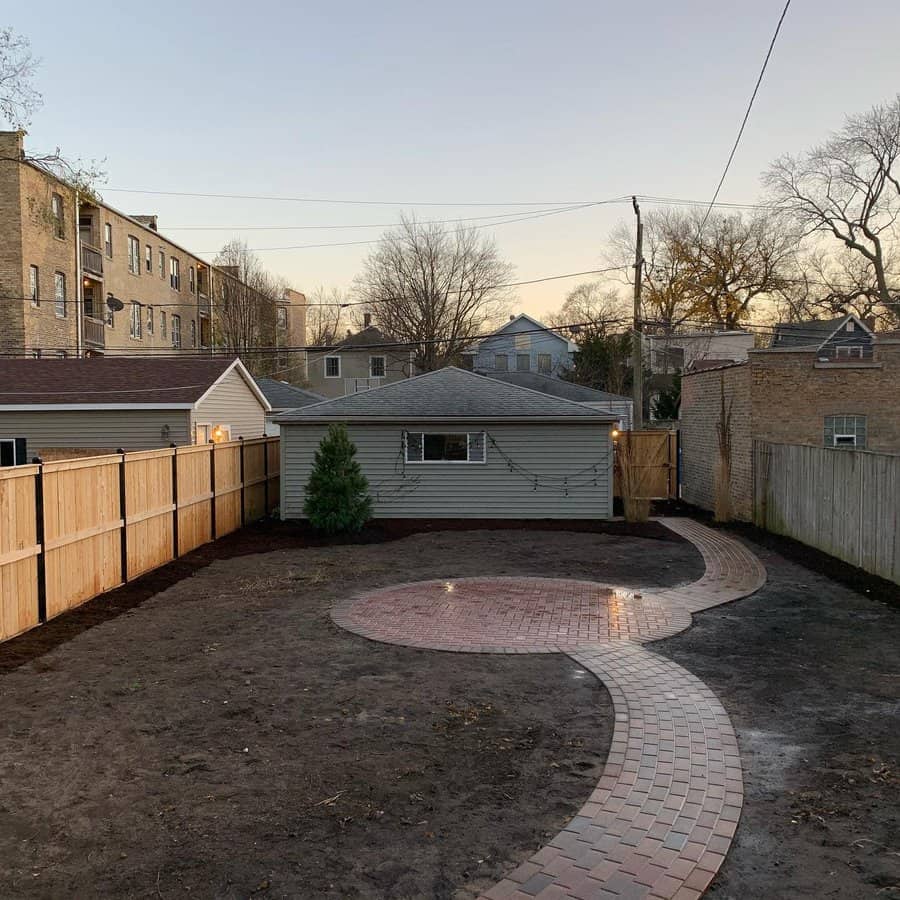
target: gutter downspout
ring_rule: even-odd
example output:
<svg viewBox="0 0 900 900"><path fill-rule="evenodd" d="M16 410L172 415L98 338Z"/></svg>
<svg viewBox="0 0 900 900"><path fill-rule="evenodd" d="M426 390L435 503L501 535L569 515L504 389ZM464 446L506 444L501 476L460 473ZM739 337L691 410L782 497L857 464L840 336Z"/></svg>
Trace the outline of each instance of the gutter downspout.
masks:
<svg viewBox="0 0 900 900"><path fill-rule="evenodd" d="M83 299L83 276L81 264L81 243L79 222L80 218L80 200L79 191L75 189L75 213L74 217L75 235L76 263L76 305L75 309L76 319L76 358L82 358L84 354L83 349Z"/></svg>

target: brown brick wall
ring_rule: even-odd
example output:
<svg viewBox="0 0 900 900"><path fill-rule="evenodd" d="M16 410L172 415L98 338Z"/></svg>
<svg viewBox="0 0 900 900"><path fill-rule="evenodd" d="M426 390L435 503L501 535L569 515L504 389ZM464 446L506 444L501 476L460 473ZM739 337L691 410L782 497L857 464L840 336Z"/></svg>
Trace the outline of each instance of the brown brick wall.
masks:
<svg viewBox="0 0 900 900"><path fill-rule="evenodd" d="M731 404L732 442L732 500L734 518L746 521L752 520L752 446L750 389L751 379L750 366L744 365L694 374L683 377L680 427L682 454L682 493L685 501L711 511L714 504L715 471L719 455L717 426L721 416L721 392L724 384L726 406Z"/></svg>
<svg viewBox="0 0 900 900"><path fill-rule="evenodd" d="M867 450L900 453L900 343L880 341L876 344L873 367L863 367L850 364L833 364L827 367L816 367L814 353L751 352L752 394L752 415L756 437L771 442L824 446L824 417L832 415L866 415L868 438Z"/></svg>
<svg viewBox="0 0 900 900"><path fill-rule="evenodd" d="M21 229L20 173L23 167L17 161L22 145L22 138L18 133L0 132L0 351L22 347L24 343L24 321L20 297L24 296Z"/></svg>

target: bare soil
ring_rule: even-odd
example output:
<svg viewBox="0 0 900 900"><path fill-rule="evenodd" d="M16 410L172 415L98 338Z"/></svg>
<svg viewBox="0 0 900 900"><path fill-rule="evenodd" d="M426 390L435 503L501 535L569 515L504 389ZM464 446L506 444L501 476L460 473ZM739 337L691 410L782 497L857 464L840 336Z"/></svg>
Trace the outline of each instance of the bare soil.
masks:
<svg viewBox="0 0 900 900"><path fill-rule="evenodd" d="M304 529L268 524L233 535L0 647L0 896L467 898L496 881L553 835L588 797L602 769L612 730L610 701L603 687L566 657L444 654L372 643L334 627L327 613L333 601L355 591L426 578L495 574L567 575L627 585L674 584L698 578L703 565L694 549L659 526L595 528L593 532L487 530L408 535L409 526L385 526L342 546L319 546Z"/></svg>

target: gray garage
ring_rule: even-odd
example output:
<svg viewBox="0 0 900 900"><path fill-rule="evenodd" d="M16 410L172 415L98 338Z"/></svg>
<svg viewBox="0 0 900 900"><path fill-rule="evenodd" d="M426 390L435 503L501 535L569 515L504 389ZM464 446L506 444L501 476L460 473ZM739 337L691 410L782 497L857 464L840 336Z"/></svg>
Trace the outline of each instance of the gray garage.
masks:
<svg viewBox="0 0 900 900"><path fill-rule="evenodd" d="M276 419L281 428L281 517L302 518L306 487L317 448L330 423L344 423L358 451L357 458L369 482L376 518L607 518L612 516L612 431L616 416L580 404L451 367L378 388L286 412Z"/></svg>

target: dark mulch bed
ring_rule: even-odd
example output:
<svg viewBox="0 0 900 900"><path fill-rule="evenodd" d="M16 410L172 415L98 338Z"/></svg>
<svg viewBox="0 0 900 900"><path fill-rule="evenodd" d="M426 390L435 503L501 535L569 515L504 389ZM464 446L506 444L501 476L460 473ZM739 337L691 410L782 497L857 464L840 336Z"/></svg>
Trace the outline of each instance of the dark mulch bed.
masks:
<svg viewBox="0 0 900 900"><path fill-rule="evenodd" d="M611 702L602 686L566 657L446 654L375 644L336 628L327 614L332 602L353 592L410 580L469 575L532 574L589 578L623 584L671 584L696 578L703 566L692 546L679 541L590 532L485 530L411 535L362 535L358 544L311 546L307 535L291 526L265 525L228 537L1 647L0 720L5 724L0 756L0 897L311 897L470 898L497 880L554 834L589 796L602 769L612 730Z"/></svg>

